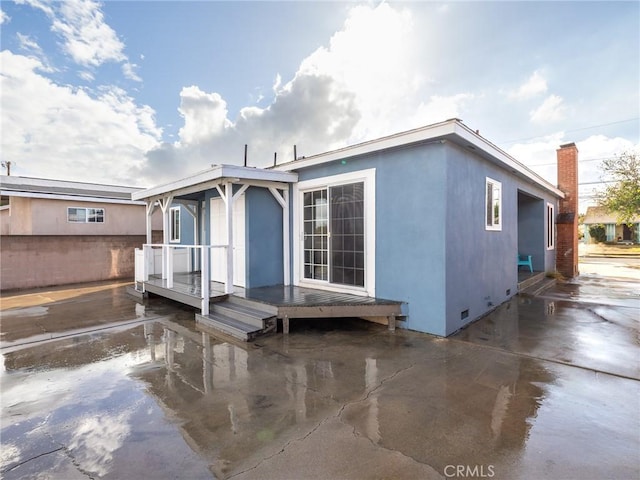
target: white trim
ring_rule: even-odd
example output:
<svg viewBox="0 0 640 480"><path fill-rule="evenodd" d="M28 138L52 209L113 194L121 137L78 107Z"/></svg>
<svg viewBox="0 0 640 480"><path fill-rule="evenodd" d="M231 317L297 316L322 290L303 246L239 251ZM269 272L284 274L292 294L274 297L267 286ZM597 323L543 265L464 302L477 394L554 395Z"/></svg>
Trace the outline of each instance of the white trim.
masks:
<svg viewBox="0 0 640 480"><path fill-rule="evenodd" d="M95 192L104 192L105 194L122 193L131 193L143 190L143 188L126 186L97 184L93 183L46 179L41 178L1 175L0 182L4 187L10 189L6 191L12 191L12 187L16 189L15 191L24 192L28 193L28 188L38 189L43 191L32 193L49 193L45 190L52 188L64 188L78 190L86 190L95 194ZM79 193L76 195L83 195Z"/></svg>
<svg viewBox="0 0 640 480"><path fill-rule="evenodd" d="M86 225L93 224L95 225L100 224L106 224L106 211L104 207L87 207L71 206L67 206L67 223L72 224L88 224ZM85 217L84 221L73 221L69 219L69 209L81 210L85 210ZM89 210L102 210L102 222L89 222Z"/></svg>
<svg viewBox="0 0 640 480"><path fill-rule="evenodd" d="M555 205L547 201L546 206L545 217L546 223L545 227L546 239L546 250L555 250L556 237L555 218Z"/></svg>
<svg viewBox="0 0 640 480"><path fill-rule="evenodd" d="M376 232L376 213L375 209L376 187L376 168L340 174L303 181L293 184L293 284L297 286L306 286L330 291L348 293L365 296L375 296ZM304 238L302 224L302 209L303 193L308 190L350 183L354 183L360 181L364 181L365 235L365 288L335 284L329 282L305 279L303 274L302 249Z"/></svg>
<svg viewBox="0 0 640 480"><path fill-rule="evenodd" d="M190 192L204 190L215 186L210 182L216 182L221 185L228 182L235 183L270 182L289 183L297 181L297 174L293 173L232 165L216 165L209 169L181 179L166 184L153 187L145 190L132 193L132 199L139 200L165 194L169 192L173 192L177 195L183 195L187 190L181 191L188 188Z"/></svg>
<svg viewBox="0 0 640 480"><path fill-rule="evenodd" d="M169 239L170 243L180 243L181 239L181 225L182 221L181 216L181 207L179 206L169 208ZM174 212L177 212L178 220L178 228L177 232L175 231L174 218Z"/></svg>
<svg viewBox="0 0 640 480"><path fill-rule="evenodd" d="M66 195L56 194L36 193L6 190L1 190L0 195L12 197L20 197L55 200L61 200L79 202L87 202L100 203L117 204L146 205L145 201L137 201L122 199L115 199L100 197L87 197L76 195Z"/></svg>
<svg viewBox="0 0 640 480"><path fill-rule="evenodd" d="M489 177L485 177L485 185L484 194L485 200L484 204L485 206L483 214L485 230L490 231L502 231L503 216L503 204L502 199L503 195L502 188L502 183L496 180ZM493 221L493 214L492 217L492 223L487 225L487 213L489 206L487 203L487 189L491 183L493 192L496 188L499 192L498 205L498 222L496 225Z"/></svg>
<svg viewBox="0 0 640 480"><path fill-rule="evenodd" d="M307 157L273 167L273 170L288 171L294 171L326 163L395 148L421 143L450 141L474 152L483 158L520 177L550 192L560 198L564 198L564 193L539 175L465 125L459 119L451 119L446 121L395 134L328 152Z"/></svg>

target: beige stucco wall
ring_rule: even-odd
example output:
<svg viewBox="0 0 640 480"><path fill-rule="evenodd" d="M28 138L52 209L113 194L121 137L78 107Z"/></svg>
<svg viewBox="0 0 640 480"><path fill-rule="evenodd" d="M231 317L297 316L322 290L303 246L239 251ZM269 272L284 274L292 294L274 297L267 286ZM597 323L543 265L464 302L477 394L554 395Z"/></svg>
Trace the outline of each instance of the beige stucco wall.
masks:
<svg viewBox="0 0 640 480"><path fill-rule="evenodd" d="M14 197L10 198L8 217L2 217L8 221L8 234L27 235L31 234L32 219L31 212L31 198Z"/></svg>
<svg viewBox="0 0 640 480"><path fill-rule="evenodd" d="M8 212L3 211L0 220L0 230L3 235L146 235L146 206L139 205L45 199L21 197L11 197ZM95 208L105 208L105 223L70 223L67 219L67 211L68 207ZM162 229L162 219L160 210L156 209L152 217L152 230Z"/></svg>
<svg viewBox="0 0 640 480"><path fill-rule="evenodd" d="M139 247L145 240L144 235L116 236L27 236L11 235L2 237L0 252L0 290L20 289L115 279L134 279L134 249Z"/></svg>
<svg viewBox="0 0 640 480"><path fill-rule="evenodd" d="M7 235L9 232L9 207L8 206L0 208L0 235Z"/></svg>

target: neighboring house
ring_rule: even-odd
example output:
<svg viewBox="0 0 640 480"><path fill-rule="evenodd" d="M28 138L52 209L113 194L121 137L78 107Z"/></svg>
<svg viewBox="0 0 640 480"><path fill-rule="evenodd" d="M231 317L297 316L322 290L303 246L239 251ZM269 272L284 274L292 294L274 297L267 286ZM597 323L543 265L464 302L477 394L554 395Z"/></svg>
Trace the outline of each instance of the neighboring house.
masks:
<svg viewBox="0 0 640 480"><path fill-rule="evenodd" d="M91 281L125 278L134 278L134 261L133 248L146 239L145 218L145 202L131 201L131 194L141 189L137 188L11 176L1 176L0 191L2 202L0 209L0 228L1 240L0 251L1 269L0 286L2 290L39 287ZM161 217L157 214L148 225L148 229L162 230Z"/></svg>
<svg viewBox="0 0 640 480"><path fill-rule="evenodd" d="M194 238L180 244L196 258L191 270L200 274L202 290L195 292L204 315L209 313L209 280L222 283L227 294L250 297L253 291L280 285L293 296L297 287L310 304L323 292L363 299L386 299L402 303L403 327L446 337L517 294L519 282L517 254L531 255L535 272L547 272L556 270L556 213L565 194L459 121L454 119L265 169L223 165L162 185L134 193L131 198L147 202L149 212L159 205L168 226L170 222L170 206L178 202L188 205L196 224ZM155 270L164 283L159 284L148 269L151 247L138 252L136 280L150 290L173 299L180 278L174 272L170 229L166 229L161 268ZM577 161L577 151L572 143L569 148ZM574 222L572 212L565 217ZM328 308L317 312L334 312Z"/></svg>
<svg viewBox="0 0 640 480"><path fill-rule="evenodd" d="M589 234L589 227L601 225L605 228L606 242L627 242L640 243L640 217L634 217L631 225L619 223L616 213L610 213L606 207L598 206L587 207L587 211L583 221L585 238L585 243L594 243L597 241Z"/></svg>

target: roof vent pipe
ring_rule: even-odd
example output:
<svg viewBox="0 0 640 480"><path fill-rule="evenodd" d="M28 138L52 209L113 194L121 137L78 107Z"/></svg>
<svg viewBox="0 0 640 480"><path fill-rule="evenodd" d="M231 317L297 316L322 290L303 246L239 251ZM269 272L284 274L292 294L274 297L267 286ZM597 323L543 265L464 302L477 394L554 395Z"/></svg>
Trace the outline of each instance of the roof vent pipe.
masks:
<svg viewBox="0 0 640 480"><path fill-rule="evenodd" d="M248 166L247 165L247 158L248 146L246 143L244 146L244 167Z"/></svg>
<svg viewBox="0 0 640 480"><path fill-rule="evenodd" d="M273 163L274 167L275 167L277 163L277 152L274 152L274 165Z"/></svg>
<svg viewBox="0 0 640 480"><path fill-rule="evenodd" d="M294 161L297 160L297 147L294 143L293 147L294 159L293 159Z"/></svg>

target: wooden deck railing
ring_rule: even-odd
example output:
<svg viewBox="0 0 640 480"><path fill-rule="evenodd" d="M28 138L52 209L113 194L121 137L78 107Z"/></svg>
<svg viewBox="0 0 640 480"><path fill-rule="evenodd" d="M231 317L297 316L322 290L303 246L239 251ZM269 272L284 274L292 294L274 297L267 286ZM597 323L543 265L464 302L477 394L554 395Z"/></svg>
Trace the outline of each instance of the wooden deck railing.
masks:
<svg viewBox="0 0 640 480"><path fill-rule="evenodd" d="M171 244L144 244L141 249L135 249L135 275L136 289L139 283L144 293L144 283L149 281L149 275L161 273L162 279L166 281L166 287L172 289L174 285L174 273L189 273L200 270L201 274L201 309L203 315L208 315L209 311L210 285L210 253L212 249L228 249L227 245L193 245ZM229 281L230 275L226 274L225 293L233 293L233 283ZM156 265L158 258L160 262L160 269ZM225 265L225 271L229 267Z"/></svg>

